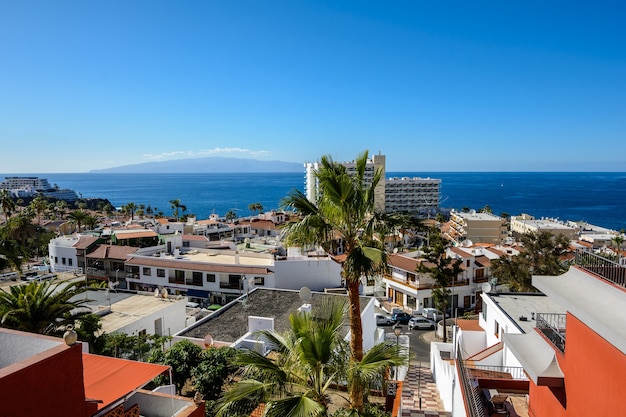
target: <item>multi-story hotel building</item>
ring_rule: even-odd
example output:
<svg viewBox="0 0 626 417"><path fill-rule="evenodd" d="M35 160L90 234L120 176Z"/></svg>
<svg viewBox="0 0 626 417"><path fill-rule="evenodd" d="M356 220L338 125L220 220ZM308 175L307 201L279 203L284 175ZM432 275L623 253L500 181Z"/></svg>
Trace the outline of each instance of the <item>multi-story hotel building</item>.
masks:
<svg viewBox="0 0 626 417"><path fill-rule="evenodd" d="M440 179L412 177L399 177L385 178L386 156L381 154L372 156L367 162L364 177L366 184L370 184L376 171L380 169L384 180L380 181L375 190L375 206L377 210L392 213L402 212L414 214L428 215L437 213L440 197ZM319 162L305 163L305 191L307 198L311 201L316 201L319 196L319 185L315 173L319 168ZM354 173L356 165L355 161L341 163L349 173Z"/></svg>
<svg viewBox="0 0 626 417"><path fill-rule="evenodd" d="M450 229L446 234L449 239L458 244L469 239L473 244L486 243L494 244L501 243L507 236L507 229L504 219L491 213L471 211L467 212L458 212L454 210L450 212Z"/></svg>

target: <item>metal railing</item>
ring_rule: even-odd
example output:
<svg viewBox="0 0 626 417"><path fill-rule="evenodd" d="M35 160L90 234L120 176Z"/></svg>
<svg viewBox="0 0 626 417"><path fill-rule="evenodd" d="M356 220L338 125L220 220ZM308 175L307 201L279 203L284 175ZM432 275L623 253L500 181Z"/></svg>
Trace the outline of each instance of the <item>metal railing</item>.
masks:
<svg viewBox="0 0 626 417"><path fill-rule="evenodd" d="M475 371L474 374L479 374L484 375L484 378L492 379L521 380L528 380L528 378L524 371L524 367L498 366L481 365L469 364L465 364L465 369Z"/></svg>
<svg viewBox="0 0 626 417"><path fill-rule="evenodd" d="M477 381L470 377L468 368L463 360L457 360L456 363L461 385L468 417L485 417L485 410L481 398Z"/></svg>
<svg viewBox="0 0 626 417"><path fill-rule="evenodd" d="M565 351L566 331L566 314L546 313L537 313L536 318L537 328L564 354Z"/></svg>
<svg viewBox="0 0 626 417"><path fill-rule="evenodd" d="M604 279L619 286L626 287L626 268L611 260L603 257L594 253L578 249L575 254L575 264L581 268L594 274L599 276Z"/></svg>

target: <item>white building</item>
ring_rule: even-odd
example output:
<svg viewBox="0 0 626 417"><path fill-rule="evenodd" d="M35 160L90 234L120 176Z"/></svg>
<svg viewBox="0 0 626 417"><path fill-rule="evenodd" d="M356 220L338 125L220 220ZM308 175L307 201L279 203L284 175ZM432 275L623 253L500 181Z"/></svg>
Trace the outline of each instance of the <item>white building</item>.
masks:
<svg viewBox="0 0 626 417"><path fill-rule="evenodd" d="M392 177L385 180L385 211L392 213L399 212L413 213L428 216L434 216L437 212L439 207L441 179L424 178L416 177Z"/></svg>
<svg viewBox="0 0 626 417"><path fill-rule="evenodd" d="M510 228L512 233L525 234L531 232L536 234L543 231L546 231L554 235L562 234L571 240L575 239L578 231L577 228L563 221L560 221L556 219L548 219L544 218L540 219L535 219L534 217L527 214L523 214L519 216L512 216L510 220Z"/></svg>

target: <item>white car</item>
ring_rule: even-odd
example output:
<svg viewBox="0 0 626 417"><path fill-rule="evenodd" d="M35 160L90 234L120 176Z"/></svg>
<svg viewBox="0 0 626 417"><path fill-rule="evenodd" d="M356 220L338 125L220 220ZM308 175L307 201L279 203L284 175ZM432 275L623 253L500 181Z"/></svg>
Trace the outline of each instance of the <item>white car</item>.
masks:
<svg viewBox="0 0 626 417"><path fill-rule="evenodd" d="M392 325L396 322L389 317L382 314L376 314L376 322L377 326L385 326Z"/></svg>
<svg viewBox="0 0 626 417"><path fill-rule="evenodd" d="M414 317L409 320L408 326L410 330L415 329L434 329L435 327L435 322L432 320L428 319L424 317L421 317L417 316L419 317Z"/></svg>

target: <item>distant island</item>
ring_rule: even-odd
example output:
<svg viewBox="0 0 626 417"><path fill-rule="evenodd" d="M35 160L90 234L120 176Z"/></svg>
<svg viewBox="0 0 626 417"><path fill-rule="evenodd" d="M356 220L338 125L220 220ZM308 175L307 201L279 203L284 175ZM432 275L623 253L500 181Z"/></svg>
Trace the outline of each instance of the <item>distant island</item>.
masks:
<svg viewBox="0 0 626 417"><path fill-rule="evenodd" d="M203 158L196 158L134 164L104 169L89 170L92 173L157 173L161 174L166 173L276 173L303 172L303 163L276 161L268 161L240 158L210 157Z"/></svg>

